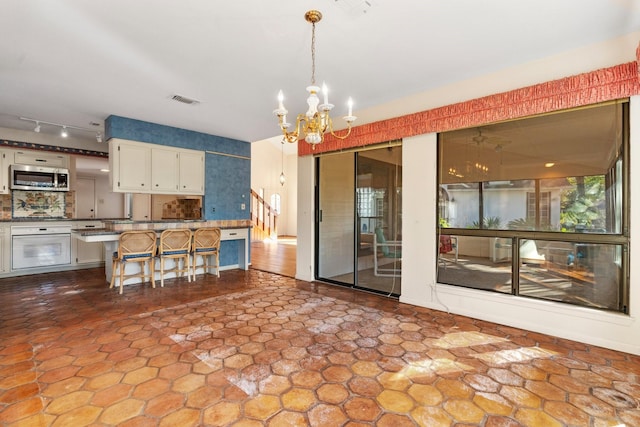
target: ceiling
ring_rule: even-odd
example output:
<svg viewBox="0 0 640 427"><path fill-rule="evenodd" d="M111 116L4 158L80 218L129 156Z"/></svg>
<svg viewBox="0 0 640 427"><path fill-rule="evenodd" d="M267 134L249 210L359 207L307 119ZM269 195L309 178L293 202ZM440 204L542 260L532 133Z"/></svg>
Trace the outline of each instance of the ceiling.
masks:
<svg viewBox="0 0 640 427"><path fill-rule="evenodd" d="M277 106L276 95L282 88L290 115L305 111L306 87L311 81L311 25L304 20L305 11L318 8L324 16L316 29L316 74L318 83L327 82L335 108L336 128L344 127L340 117L346 114L346 98L352 95L359 124L409 113L396 103L392 114L384 107L401 98L625 35L640 30L640 0L444 0L253 0L231 1L197 0L4 0L0 20L0 127L25 130L34 129L34 123L19 119L25 117L86 129L69 129L73 136L95 141L95 131L102 129L105 118L112 114L252 142L279 135L273 111ZM171 99L174 94L201 101L189 106ZM44 125L41 132L60 132L60 128Z"/></svg>
<svg viewBox="0 0 640 427"><path fill-rule="evenodd" d="M441 178L444 183L459 183L561 178L579 176L604 175L612 169L620 157L624 116L622 105L618 103L609 103L597 107L576 109L558 114L545 115L443 133L440 140Z"/></svg>

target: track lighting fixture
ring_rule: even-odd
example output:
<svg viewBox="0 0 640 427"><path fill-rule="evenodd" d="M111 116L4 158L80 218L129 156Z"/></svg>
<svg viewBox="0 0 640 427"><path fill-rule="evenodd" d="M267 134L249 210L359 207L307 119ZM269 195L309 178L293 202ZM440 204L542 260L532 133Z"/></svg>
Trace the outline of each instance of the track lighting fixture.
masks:
<svg viewBox="0 0 640 427"><path fill-rule="evenodd" d="M25 117L20 117L20 121L21 120L27 121L35 123L35 127L33 130L37 133L41 132L41 125L53 126L61 128L60 136L66 139L69 135L69 129L71 129L88 132L95 132L96 141L102 144L103 140L103 136L101 132L86 128L78 127L69 125L61 124L39 120ZM91 122L93 123L90 124L98 126L100 124Z"/></svg>

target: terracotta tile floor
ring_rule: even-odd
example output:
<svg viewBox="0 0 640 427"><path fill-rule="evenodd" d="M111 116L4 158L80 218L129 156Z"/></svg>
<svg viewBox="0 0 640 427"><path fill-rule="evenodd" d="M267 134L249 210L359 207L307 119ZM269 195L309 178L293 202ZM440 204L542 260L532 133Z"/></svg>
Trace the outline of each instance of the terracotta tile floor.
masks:
<svg viewBox="0 0 640 427"><path fill-rule="evenodd" d="M591 426L640 426L640 357L400 303L390 299L327 285L298 282L294 279L260 271L224 271L218 280L213 275L190 284L179 280L167 281L163 289L138 284L125 287L124 296L108 289L100 269L0 280L0 424L8 426L341 426Z"/></svg>

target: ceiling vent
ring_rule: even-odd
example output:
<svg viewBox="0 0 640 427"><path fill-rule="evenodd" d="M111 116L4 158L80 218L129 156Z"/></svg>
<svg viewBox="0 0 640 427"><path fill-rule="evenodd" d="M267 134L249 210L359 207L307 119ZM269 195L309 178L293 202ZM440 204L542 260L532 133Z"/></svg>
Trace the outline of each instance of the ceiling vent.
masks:
<svg viewBox="0 0 640 427"><path fill-rule="evenodd" d="M200 101L180 95L174 94L176 95L171 96L171 99L176 101L182 103L190 105L195 105L200 103Z"/></svg>

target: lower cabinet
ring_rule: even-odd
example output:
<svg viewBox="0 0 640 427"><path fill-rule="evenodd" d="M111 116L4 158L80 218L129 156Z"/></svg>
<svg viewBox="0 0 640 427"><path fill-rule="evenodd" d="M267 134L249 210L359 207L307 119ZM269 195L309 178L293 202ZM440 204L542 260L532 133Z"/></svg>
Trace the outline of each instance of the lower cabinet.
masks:
<svg viewBox="0 0 640 427"><path fill-rule="evenodd" d="M0 226L0 273L6 272L10 270L10 255L11 251L10 244L11 246L10 233L10 227L6 226Z"/></svg>
<svg viewBox="0 0 640 427"><path fill-rule="evenodd" d="M103 262L104 260L104 246L102 242L84 242L76 238L72 238L72 244L75 256L74 255L75 264L80 265L92 263ZM86 222L80 222L74 225L74 228L80 229L84 228L88 229L99 228L103 226L101 222L97 221L88 221Z"/></svg>

